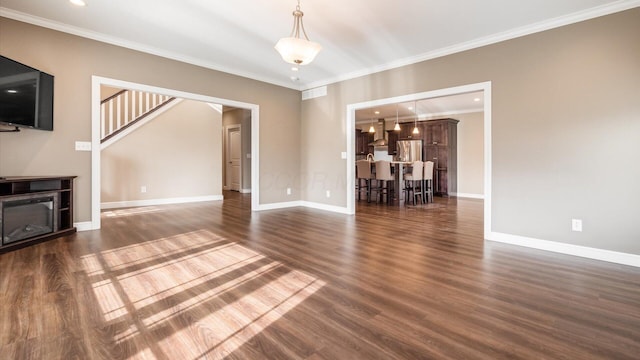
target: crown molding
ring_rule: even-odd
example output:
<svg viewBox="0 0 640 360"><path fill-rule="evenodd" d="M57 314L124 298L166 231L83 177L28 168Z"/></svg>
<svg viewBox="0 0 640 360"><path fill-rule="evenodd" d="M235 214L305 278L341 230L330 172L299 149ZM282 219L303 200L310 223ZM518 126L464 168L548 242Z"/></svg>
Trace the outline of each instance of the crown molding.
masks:
<svg viewBox="0 0 640 360"><path fill-rule="evenodd" d="M239 71L197 58L191 57L139 43L116 37L107 35L43 18L10 9L4 7L0 7L0 16L26 23L70 34L113 45L169 59L226 73L295 90L302 91L301 87L287 82L276 81L272 79L254 73Z"/></svg>
<svg viewBox="0 0 640 360"><path fill-rule="evenodd" d="M568 25L611 14L634 8L640 6L640 0L620 0L615 2L570 14L546 20L466 42L439 49L419 55L396 60L389 63L360 70L304 85L303 91L348 80L429 60L465 51L532 34Z"/></svg>
<svg viewBox="0 0 640 360"><path fill-rule="evenodd" d="M289 82L275 80L258 74L236 70L197 58L191 57L120 38L111 36L20 12L6 8L0 6L0 16L94 40L194 65L295 90L302 91L311 89L413 64L449 55L544 31L599 17L630 9L640 6L640 0L619 0L619 1L551 19L462 43L439 49L419 55L396 60L389 63L368 68L309 83L293 84Z"/></svg>

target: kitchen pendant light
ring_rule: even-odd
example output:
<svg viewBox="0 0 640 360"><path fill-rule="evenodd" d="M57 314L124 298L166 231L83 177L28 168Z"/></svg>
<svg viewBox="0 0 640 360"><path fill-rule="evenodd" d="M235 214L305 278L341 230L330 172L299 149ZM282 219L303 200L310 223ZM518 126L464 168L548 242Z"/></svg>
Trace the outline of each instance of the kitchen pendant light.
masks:
<svg viewBox="0 0 640 360"><path fill-rule="evenodd" d="M396 104L396 120L394 128L394 131L399 131L401 130L398 120L398 104Z"/></svg>
<svg viewBox="0 0 640 360"><path fill-rule="evenodd" d="M419 134L419 130L417 126L417 120L418 116L417 111L417 104L414 100L414 109L415 115L414 124L414 128L412 132L412 134Z"/></svg>
<svg viewBox="0 0 640 360"><path fill-rule="evenodd" d="M294 12L293 11L294 21L293 27L289 37L281 38L275 46L275 48L286 62L299 65L305 65L311 62L316 56L322 48L320 44L310 41L304 28L302 18L304 14L300 9L300 1L298 0L298 4Z"/></svg>
<svg viewBox="0 0 640 360"><path fill-rule="evenodd" d="M373 119L371 119L371 125L368 132L371 133L375 133L375 129L373 125Z"/></svg>

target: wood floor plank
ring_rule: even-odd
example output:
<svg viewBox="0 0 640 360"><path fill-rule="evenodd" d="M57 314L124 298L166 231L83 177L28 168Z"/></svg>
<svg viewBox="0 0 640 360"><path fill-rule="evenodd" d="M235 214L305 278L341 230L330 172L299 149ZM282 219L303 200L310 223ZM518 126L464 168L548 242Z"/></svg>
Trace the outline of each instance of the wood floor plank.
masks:
<svg viewBox="0 0 640 360"><path fill-rule="evenodd" d="M477 199L436 198L434 204L400 207L357 201L357 215L348 216L305 208L252 212L250 194L227 193L223 202L154 206L103 211L101 231L82 232L0 255L0 357L10 359L456 359L636 359L640 351L640 269L586 259L483 241L483 202Z"/></svg>

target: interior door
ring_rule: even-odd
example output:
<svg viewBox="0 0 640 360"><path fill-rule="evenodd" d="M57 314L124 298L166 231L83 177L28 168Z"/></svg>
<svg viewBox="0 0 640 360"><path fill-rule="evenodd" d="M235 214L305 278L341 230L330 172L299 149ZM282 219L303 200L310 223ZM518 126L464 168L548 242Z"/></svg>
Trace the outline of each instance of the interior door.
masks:
<svg viewBox="0 0 640 360"><path fill-rule="evenodd" d="M241 187L241 133L240 128L229 129L228 136L228 151L227 176L229 189L235 191L240 191Z"/></svg>

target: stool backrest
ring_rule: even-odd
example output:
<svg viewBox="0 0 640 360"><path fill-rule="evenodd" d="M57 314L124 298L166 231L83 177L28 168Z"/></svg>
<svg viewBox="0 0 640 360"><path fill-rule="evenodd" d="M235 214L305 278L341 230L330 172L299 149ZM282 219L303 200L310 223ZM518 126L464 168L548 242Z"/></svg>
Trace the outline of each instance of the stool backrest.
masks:
<svg viewBox="0 0 640 360"><path fill-rule="evenodd" d="M424 166L422 161L416 161L411 165L412 167L412 180L422 180L423 178L423 168Z"/></svg>
<svg viewBox="0 0 640 360"><path fill-rule="evenodd" d="M387 181L394 180L393 176L391 174L391 163L388 161L381 160L375 162L375 167L376 171L375 178L377 180L383 180Z"/></svg>
<svg viewBox="0 0 640 360"><path fill-rule="evenodd" d="M367 160L358 160L356 162L357 178L364 179L370 179L371 177L371 162Z"/></svg>
<svg viewBox="0 0 640 360"><path fill-rule="evenodd" d="M426 180L433 180L433 174L434 162L432 161L426 161L425 163L424 161L424 166L423 179Z"/></svg>

